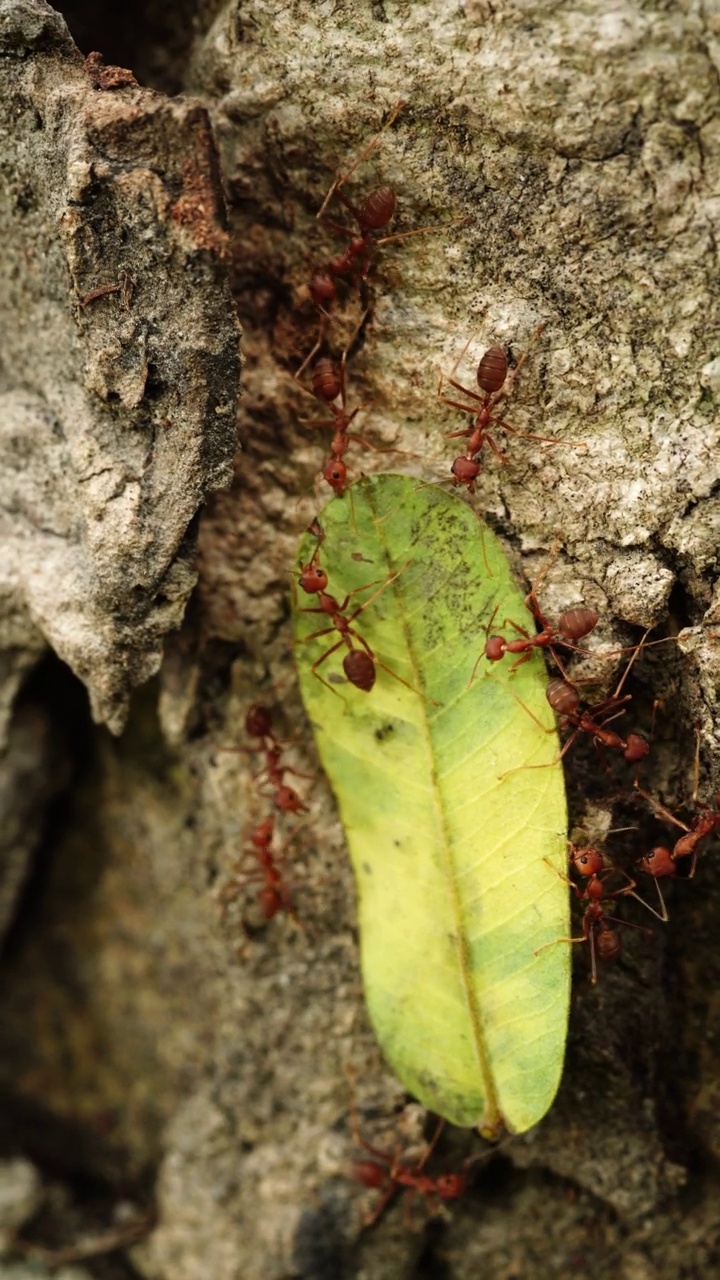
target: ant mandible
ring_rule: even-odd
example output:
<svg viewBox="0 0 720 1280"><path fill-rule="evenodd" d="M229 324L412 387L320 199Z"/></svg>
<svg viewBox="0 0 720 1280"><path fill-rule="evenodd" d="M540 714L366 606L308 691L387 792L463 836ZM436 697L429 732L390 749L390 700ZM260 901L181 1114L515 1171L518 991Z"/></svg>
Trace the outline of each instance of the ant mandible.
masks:
<svg viewBox="0 0 720 1280"><path fill-rule="evenodd" d="M383 580L375 580L355 588L347 594L341 604L327 592L328 575L319 563L319 553L324 534L322 534L310 562L301 568L299 585L308 594L317 596L318 608L302 607L299 612L326 615L332 624L303 638L303 643L328 635L337 630L341 638L312 664L311 673L332 692L342 697L318 672L318 668L330 656L345 644L348 651L343 660L343 670L349 682L362 691L369 692L376 682L376 668L380 667L411 691L416 692L411 685L377 657L366 640L351 624L381 593L397 579L410 562ZM376 586L379 581L382 585L347 617L346 611L351 598L358 593ZM357 641L362 648L355 647L353 639ZM316 521L314 530L320 529Z"/></svg>
<svg viewBox="0 0 720 1280"><path fill-rule="evenodd" d="M542 322L533 333L526 349L522 354L512 372L508 373L508 362L504 351L498 347L489 348L480 359L477 371L477 382L483 394L479 394L455 380L454 375L467 349L467 343L449 376L441 372L438 387L438 395L442 403L475 416L474 423L469 427L446 433L446 438L467 438L466 452L457 457L451 467L454 485L465 485L470 493L475 493L475 482L482 469L478 456L486 442L503 463L505 456L490 433L489 426L494 425L521 437L556 444L566 443L556 438L524 432L495 413L497 406L509 393L534 343L546 327ZM473 403L467 404L442 395L444 380L456 390L462 392Z"/></svg>

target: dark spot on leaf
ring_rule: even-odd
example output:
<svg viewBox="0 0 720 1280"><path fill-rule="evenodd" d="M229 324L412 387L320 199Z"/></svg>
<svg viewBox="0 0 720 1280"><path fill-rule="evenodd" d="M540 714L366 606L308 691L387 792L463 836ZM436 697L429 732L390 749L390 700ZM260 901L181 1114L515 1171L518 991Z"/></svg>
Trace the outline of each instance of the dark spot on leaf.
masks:
<svg viewBox="0 0 720 1280"><path fill-rule="evenodd" d="M388 723L380 728L376 729L374 735L377 741L383 741L394 732L394 726L392 723Z"/></svg>

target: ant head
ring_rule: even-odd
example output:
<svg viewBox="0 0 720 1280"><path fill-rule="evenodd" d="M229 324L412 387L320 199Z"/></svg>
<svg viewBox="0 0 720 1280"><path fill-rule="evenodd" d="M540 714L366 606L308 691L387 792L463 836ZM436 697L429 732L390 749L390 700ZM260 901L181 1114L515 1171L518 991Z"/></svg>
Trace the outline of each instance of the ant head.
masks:
<svg viewBox="0 0 720 1280"><path fill-rule="evenodd" d="M602 854L597 848L591 846L582 848L572 848L570 856L572 865L579 874L588 877L598 875L604 868L604 860Z"/></svg>
<svg viewBox="0 0 720 1280"><path fill-rule="evenodd" d="M340 460L332 460L326 464L323 473L323 477L333 490L338 497L342 497L345 491L347 480L347 466Z"/></svg>
<svg viewBox="0 0 720 1280"><path fill-rule="evenodd" d="M376 680L376 672L375 665L368 653L360 649L352 649L345 657L343 661L343 669L349 681L356 687L363 691L368 692L373 688Z"/></svg>
<svg viewBox="0 0 720 1280"><path fill-rule="evenodd" d="M455 484L460 484L467 485L470 489L482 469L479 463L475 459L468 458L464 455L460 455L453 463L451 469Z"/></svg>
<svg viewBox="0 0 720 1280"><path fill-rule="evenodd" d="M250 840L254 847L258 849L263 849L268 847L272 840L274 824L274 820L271 815L258 825L250 834Z"/></svg>
<svg viewBox="0 0 720 1280"><path fill-rule="evenodd" d="M492 635L487 638L485 649L485 656L491 661L500 661L506 652L506 642L504 638L496 635Z"/></svg>
<svg viewBox="0 0 720 1280"><path fill-rule="evenodd" d="M302 567L299 580L299 585L306 593L311 594L324 592L328 584L328 577L326 572L320 565L312 563Z"/></svg>
<svg viewBox="0 0 720 1280"><path fill-rule="evenodd" d="M318 272L312 278L309 285L309 290L312 300L317 306L322 307L327 304L335 301L337 294L336 287L331 275L326 272Z"/></svg>
<svg viewBox="0 0 720 1280"><path fill-rule="evenodd" d="M466 1174L445 1174L439 1176L435 1181L434 1189L439 1196L444 1199L450 1199L457 1198L463 1194L467 1186L468 1178Z"/></svg>
<svg viewBox="0 0 720 1280"><path fill-rule="evenodd" d="M642 857L636 861L635 865L643 872L656 878L675 875L677 868L670 849L663 846L656 846Z"/></svg>
<svg viewBox="0 0 720 1280"><path fill-rule="evenodd" d="M272 735L272 713L270 708L263 704L252 704L248 709L245 720L245 730L248 736L260 738Z"/></svg>
<svg viewBox="0 0 720 1280"><path fill-rule="evenodd" d="M639 762L646 758L651 750L648 741L641 735L636 733L628 733L626 740L626 744L623 753L625 759L631 762Z"/></svg>
<svg viewBox="0 0 720 1280"><path fill-rule="evenodd" d="M302 801L294 789L286 785L282 785L274 792L274 803L277 809L283 812L287 812L298 813L303 811L307 812L308 808Z"/></svg>

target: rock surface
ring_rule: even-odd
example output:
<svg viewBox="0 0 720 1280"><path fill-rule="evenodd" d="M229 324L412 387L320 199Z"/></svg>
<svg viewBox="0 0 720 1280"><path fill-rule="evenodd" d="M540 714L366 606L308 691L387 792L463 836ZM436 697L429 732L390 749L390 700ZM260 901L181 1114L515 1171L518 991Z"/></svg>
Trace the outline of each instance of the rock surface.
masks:
<svg viewBox="0 0 720 1280"><path fill-rule="evenodd" d="M398 192L397 232L440 223L440 231L387 245L371 270L365 309L350 292L334 316L333 352L348 342L348 405L372 401L358 429L377 445L410 451L391 467L446 482L461 414L437 404L437 379L473 340L457 379L472 388L479 352L499 342L518 355L541 320L546 324L506 408L519 430L562 439L563 448L508 434L506 466L488 453L475 499L531 582L560 538L541 596L550 617L581 600L601 613L602 646L626 645L657 620L682 641L646 650L632 668L633 715L656 730L643 786L675 808L690 800L697 726L702 798L718 790L718 312L714 232L720 172L716 18L703 6L484 4L197 3L192 48L139 10L131 70L163 63L163 79L196 95L174 100L85 66L57 15L39 0L0 0L0 40L15 116L7 123L12 191L0 277L7 339L3 339L0 599L8 664L6 706L44 644L51 644L89 688L96 716L119 728L130 689L156 669L169 631L159 681L134 696L128 731L118 743L87 726L94 747L46 841L43 876L19 917L0 983L0 1115L38 1163L115 1187L153 1188L158 1224L130 1253L135 1272L154 1280L252 1280L555 1275L640 1280L712 1274L720 1251L715 1168L720 1145L718 904L711 853L691 883L671 885L671 922L651 935L627 928L622 959L592 990L580 946L564 1085L547 1120L491 1157L472 1133L445 1134L434 1171L476 1160L471 1190L428 1229L407 1231L399 1204L363 1233L362 1214L374 1200L348 1176L354 1157L344 1065L355 1066L362 1133L384 1150L418 1147L419 1117L381 1066L362 1007L351 884L334 813L294 689L287 591L298 535L318 509L312 482L328 456L327 439L297 422L321 414L291 378L318 334L306 287L314 268L346 244L314 220L334 173L357 157L400 97L408 104L346 187L359 202L382 182ZM270 811L257 760L242 753L246 707L260 696L271 705L311 808L289 868L300 927L284 915L264 922L253 883L220 908L247 830ZM572 827L587 830L589 801L607 827L637 827L610 844L626 862L669 834L617 774L610 785L590 746L567 757ZM206 490L229 479L238 366L228 279L246 331L247 377L235 480L202 513L197 591L189 525ZM230 218L223 226L208 118L212 123ZM387 455L347 454L352 469L387 469ZM83 13L102 52L102 6Z"/></svg>

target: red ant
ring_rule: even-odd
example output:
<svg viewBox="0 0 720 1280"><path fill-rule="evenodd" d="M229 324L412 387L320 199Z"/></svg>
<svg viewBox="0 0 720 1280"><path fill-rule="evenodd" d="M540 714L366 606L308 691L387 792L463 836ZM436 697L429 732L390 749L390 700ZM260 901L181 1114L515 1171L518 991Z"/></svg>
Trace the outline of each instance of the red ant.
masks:
<svg viewBox="0 0 720 1280"><path fill-rule="evenodd" d="M356 1143L374 1158L355 1161L353 1165L353 1176L367 1188L379 1190L383 1193L363 1225L370 1226L378 1220L400 1186L405 1189L405 1215L409 1216L415 1194L419 1194L423 1199L429 1215L436 1215L442 1201L459 1198L467 1188L468 1173L450 1173L432 1177L423 1171L437 1143L445 1124L443 1118L439 1120L432 1138L426 1146L418 1162L410 1163L397 1152L389 1153L369 1143L360 1132L355 1101L353 1092L350 1113L352 1133Z"/></svg>
<svg viewBox="0 0 720 1280"><path fill-rule="evenodd" d="M377 146L382 136L392 124L406 103L400 100L383 126L345 174L338 177L333 182L317 215L317 220L339 234L348 237L350 241L344 253L324 263L314 274L308 288L313 302L322 310L337 299L336 281L338 277L349 275L361 267L363 277L367 275L373 249L387 239L401 238L395 236L376 240L376 233L388 226L394 214L397 201L396 193L388 186L382 186L370 192L361 207L356 206L344 195L342 188L361 164ZM338 223L327 216L325 211L333 196L337 197L357 223L359 232Z"/></svg>
<svg viewBox="0 0 720 1280"><path fill-rule="evenodd" d="M233 879L224 889L221 896L223 907L233 898L238 896L240 889L245 885L263 882L259 902L264 919L270 920L281 911L285 911L295 922L299 923L288 891L285 885L279 859L273 853L271 848L274 832L274 818L267 817L249 833L249 840L252 848L248 849L241 860L235 866ZM256 864L252 869L244 870L250 859Z"/></svg>
<svg viewBox="0 0 720 1280"><path fill-rule="evenodd" d="M339 498L343 496L347 486L347 467L342 459L352 441L372 451L393 454L396 450L379 449L359 435L347 430L358 413L373 402L359 405L348 414L346 406L345 367L344 359L339 367L330 358L322 357L315 364L312 377L313 394L326 405L333 417L316 420L301 419L304 425L323 428L332 427L335 432L330 446L331 456L323 471L323 477ZM340 397L340 406L333 404Z"/></svg>
<svg viewBox="0 0 720 1280"><path fill-rule="evenodd" d="M630 694L620 698L619 690L603 702L582 708L579 691L566 679L554 678L549 683L546 690L546 698L553 710L567 722L575 726L575 730L564 745L558 758L561 759L581 732L589 734L598 747L621 751L627 761L637 763L646 758L650 750L649 742L642 734L631 732L624 738L605 727L611 720L624 713L622 709L624 703L630 700Z"/></svg>
<svg viewBox="0 0 720 1280"><path fill-rule="evenodd" d="M542 322L534 331L527 348L512 371L508 374L508 362L504 351L498 347L489 348L480 359L477 372L477 382L483 394L479 394L455 380L453 376L467 349L467 344L448 377L441 373L438 385L438 396L443 403L467 413L475 414L474 425L447 433L445 438L466 438L468 442L465 453L457 457L452 465L453 484L466 486L471 493L475 493L475 482L482 469L478 457L485 443L489 445L498 458L504 462L505 457L488 429L493 424L521 437L556 444L566 443L555 438L524 432L497 415L495 411L500 401L507 396L533 344L546 327ZM444 377L452 387L466 395L473 403L469 405L450 399L442 394Z"/></svg>
<svg viewBox="0 0 720 1280"><path fill-rule="evenodd" d="M702 805L704 812L696 816L689 827L677 818L664 806L636 785L638 792L650 803L657 814L666 821L683 830L686 833L677 840L672 850L664 846L656 846L635 863L642 871L656 878L677 875L677 861L687 858L691 859L690 867L686 878L693 878L699 854L699 844L720 827L720 793L714 797L713 806Z"/></svg>
<svg viewBox="0 0 720 1280"><path fill-rule="evenodd" d="M640 902L658 918L666 920L668 915L661 915L635 893L636 883L618 868L607 867L601 851L593 846L580 848L570 845L570 862L573 869L587 880L584 888L565 876L579 901L587 903L583 915L583 932L581 937L558 938L545 945L551 946L558 942L573 944L587 942L590 948L591 968L591 981L594 986L598 977L597 960L605 963L617 959L621 952L622 946L620 936L614 925L620 925L651 933L652 931L628 921L607 914L603 904L606 899L631 896ZM606 890L605 881L608 877L616 874L625 875L628 883L613 890Z"/></svg>
<svg viewBox="0 0 720 1280"><path fill-rule="evenodd" d="M509 641L502 636L489 634L499 606L494 610L486 629L487 636L485 646L474 667L469 684L472 684L479 662L483 656L492 662L500 661L507 653L523 655L509 667L509 674L531 658L533 649L540 647L549 648L558 667L564 674L564 668L553 646L560 644L577 652L586 653L574 643L588 635L599 622L599 614L590 608L576 608L565 611L554 625L543 615L533 589L526 598L542 630L532 635L510 619L505 619L503 625L512 627L523 638Z"/></svg>
<svg viewBox="0 0 720 1280"><path fill-rule="evenodd" d="M272 731L272 710L264 704L252 704L247 711L245 722L245 728L248 735L260 740L256 749L265 753L265 765L258 776L268 782L274 789L272 797L275 807L283 812L298 813L308 811L308 807L293 788L287 785L284 780L285 773L303 777L310 776L281 763L284 748Z"/></svg>
<svg viewBox="0 0 720 1280"><path fill-rule="evenodd" d="M416 692L408 682L379 660L365 639L351 624L400 574L403 570L392 573L383 581L376 592L348 616L344 616L351 597L376 585L380 580L375 580L351 590L340 603L327 592L328 575L318 562L318 558L323 534L309 563L301 568L299 585L306 593L316 595L320 605L316 608L300 608L300 612L327 615L332 625L302 638L304 643L338 631L341 638L312 664L311 671L328 689L340 696L316 669L332 654L344 645L349 649L343 660L343 670L349 682L362 691L369 692L376 682L376 668L380 667L411 691ZM353 638L363 647L358 649L353 644ZM320 529L316 522L312 531Z"/></svg>
<svg viewBox="0 0 720 1280"><path fill-rule="evenodd" d="M380 245L422 234L439 228L428 226L377 238L378 233L388 227L394 215L398 198L391 187L384 185L372 190L361 206L354 205L345 195L342 189L360 165L377 146L382 136L393 123L407 102L400 99L386 122L348 170L333 182L316 216L318 221L335 232L350 239L343 253L323 263L314 273L309 284L310 297L326 319L327 309L337 298L337 279L360 273L362 280L367 278L373 253ZM333 197L337 198L356 222L357 230L339 223L327 216L326 210ZM320 347L324 334L322 321L317 341L295 376L302 372Z"/></svg>
<svg viewBox="0 0 720 1280"><path fill-rule="evenodd" d="M621 751L628 762L639 763L649 755L650 747L646 738L639 733L631 732L624 738L605 726L624 713L624 704L631 700L631 695L620 696L623 685L637 656L645 641L647 630L635 650L615 691L609 698L597 704L582 707L579 691L569 680L554 677L548 684L546 690L547 701L558 716L565 722L574 725L574 730L558 754L549 764L553 765L560 762L581 732L590 734L599 752L604 748ZM545 733L550 731L506 684L506 689L524 709ZM548 764L526 765L516 767L524 769L547 768ZM517 769L512 769L499 776L503 778Z"/></svg>

